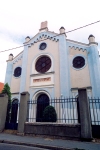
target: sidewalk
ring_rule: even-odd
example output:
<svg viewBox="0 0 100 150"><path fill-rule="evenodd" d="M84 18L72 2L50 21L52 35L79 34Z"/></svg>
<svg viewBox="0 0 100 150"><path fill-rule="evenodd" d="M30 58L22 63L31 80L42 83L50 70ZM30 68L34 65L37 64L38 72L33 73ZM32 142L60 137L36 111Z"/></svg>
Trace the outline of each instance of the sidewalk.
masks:
<svg viewBox="0 0 100 150"><path fill-rule="evenodd" d="M13 134L0 133L0 143L6 143L13 144L24 145L37 147L46 148L53 150L67 150L67 149L71 150L75 148L89 150L100 150L100 143L87 142L75 141L68 140L54 139L39 137L32 136L34 137L27 136L11 135Z"/></svg>

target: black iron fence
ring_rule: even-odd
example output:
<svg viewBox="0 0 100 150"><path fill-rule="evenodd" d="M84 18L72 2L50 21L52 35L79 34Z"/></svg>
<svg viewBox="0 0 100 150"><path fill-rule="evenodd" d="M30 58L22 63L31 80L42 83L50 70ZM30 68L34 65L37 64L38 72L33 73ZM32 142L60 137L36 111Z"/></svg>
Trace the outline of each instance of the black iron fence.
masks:
<svg viewBox="0 0 100 150"><path fill-rule="evenodd" d="M28 100L27 107L28 105L27 110L27 122L44 122L44 112L48 105L49 106L53 106L56 112L57 116L57 122L62 123L74 124L80 122L79 112L79 108L78 99L76 98L58 98L60 99L55 98L57 99L52 99L48 101L41 100L38 102L37 100L29 101ZM48 117L50 117L50 114L48 114Z"/></svg>
<svg viewBox="0 0 100 150"><path fill-rule="evenodd" d="M100 125L100 98L95 99L97 98L89 98L90 108L91 121L92 125Z"/></svg>

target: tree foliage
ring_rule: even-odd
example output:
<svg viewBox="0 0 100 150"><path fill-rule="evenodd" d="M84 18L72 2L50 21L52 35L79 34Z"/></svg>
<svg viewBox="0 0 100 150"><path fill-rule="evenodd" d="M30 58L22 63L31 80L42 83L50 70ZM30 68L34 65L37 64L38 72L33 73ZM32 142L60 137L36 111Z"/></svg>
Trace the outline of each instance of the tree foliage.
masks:
<svg viewBox="0 0 100 150"><path fill-rule="evenodd" d="M4 87L1 93L3 94L7 94L8 96L8 104L6 118L6 122L9 122L11 117L10 110L11 112L11 95L10 88L7 82L4 86Z"/></svg>
<svg viewBox="0 0 100 150"><path fill-rule="evenodd" d="M43 114L43 121L46 122L56 122L57 120L57 115L54 107L52 106L48 106L44 109Z"/></svg>
<svg viewBox="0 0 100 150"><path fill-rule="evenodd" d="M11 95L10 88L7 82L4 86L4 87L1 93L3 94L7 94L8 96L8 102L11 102Z"/></svg>

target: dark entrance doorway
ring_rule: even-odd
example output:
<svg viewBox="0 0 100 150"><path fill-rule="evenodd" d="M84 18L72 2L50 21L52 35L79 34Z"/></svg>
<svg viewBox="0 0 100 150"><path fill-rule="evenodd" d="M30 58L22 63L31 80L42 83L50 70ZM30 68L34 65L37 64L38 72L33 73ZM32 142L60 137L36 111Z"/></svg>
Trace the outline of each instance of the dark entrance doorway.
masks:
<svg viewBox="0 0 100 150"><path fill-rule="evenodd" d="M77 109L78 119L78 123L80 123L80 112L79 101L79 97L77 97Z"/></svg>
<svg viewBox="0 0 100 150"><path fill-rule="evenodd" d="M38 97L37 102L37 109L36 118L36 122L42 122L43 120L43 112L47 105L48 107L49 103L49 98L46 94L42 94Z"/></svg>
<svg viewBox="0 0 100 150"><path fill-rule="evenodd" d="M14 99L12 103L10 104L8 104L9 113L9 117L10 118L6 119L5 129L17 130L18 124L17 117L18 113L18 109L19 105L18 99ZM7 113L7 115L8 115L8 114Z"/></svg>
<svg viewBox="0 0 100 150"><path fill-rule="evenodd" d="M12 103L11 116L11 123L17 123L17 117L18 105L18 100L16 98Z"/></svg>

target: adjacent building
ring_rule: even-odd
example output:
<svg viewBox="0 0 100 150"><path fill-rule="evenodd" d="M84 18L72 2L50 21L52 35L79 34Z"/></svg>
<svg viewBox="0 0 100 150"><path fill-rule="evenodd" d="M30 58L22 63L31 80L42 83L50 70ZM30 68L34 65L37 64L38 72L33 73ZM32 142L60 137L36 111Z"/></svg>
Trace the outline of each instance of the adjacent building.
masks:
<svg viewBox="0 0 100 150"><path fill-rule="evenodd" d="M0 93L1 93L4 87L4 83L0 82Z"/></svg>

